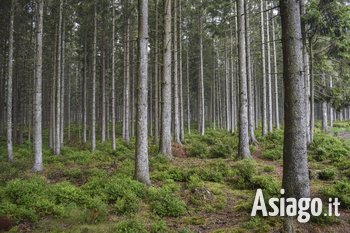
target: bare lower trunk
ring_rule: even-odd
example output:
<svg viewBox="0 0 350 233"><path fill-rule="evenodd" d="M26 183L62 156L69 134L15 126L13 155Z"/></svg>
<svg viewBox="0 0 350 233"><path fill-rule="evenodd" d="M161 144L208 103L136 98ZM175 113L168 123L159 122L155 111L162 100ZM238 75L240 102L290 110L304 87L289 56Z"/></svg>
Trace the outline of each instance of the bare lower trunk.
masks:
<svg viewBox="0 0 350 233"><path fill-rule="evenodd" d="M246 58L247 68L246 66L247 74L247 85L248 105L248 110L249 138L251 143L256 144L257 142L254 132L254 105L253 101L252 82L251 61L250 40L250 36L249 27L250 29L249 18L250 13L249 10L249 2L250 1L246 0L244 4L245 12L245 22L246 20L245 27L246 51Z"/></svg>
<svg viewBox="0 0 350 233"><path fill-rule="evenodd" d="M333 115L334 113L333 108L330 102L329 106L330 110L329 118L330 122L330 127L333 127L333 122L334 120L333 117L334 119ZM330 75L329 83L329 87L332 91L333 85L333 80L331 76Z"/></svg>
<svg viewBox="0 0 350 233"><path fill-rule="evenodd" d="M87 71L88 67L87 62L87 36L85 35L84 54L84 72L83 76L82 95L83 93L82 100L82 125L83 123L82 137L83 143L86 143L87 141Z"/></svg>
<svg viewBox="0 0 350 233"><path fill-rule="evenodd" d="M14 41L13 37L14 29L14 22L15 0L12 0L11 3L10 23L9 40L9 52L8 59L9 57L8 66L8 70L7 91L7 157L9 161L13 161L14 159L13 152L12 131L12 105L13 91L12 87L13 79L13 45Z"/></svg>
<svg viewBox="0 0 350 233"><path fill-rule="evenodd" d="M56 102L55 121L56 125L55 130L56 136L55 134L54 150L54 154L56 155L60 155L61 151L61 118L61 93L62 65L62 18L63 4L63 0L61 0L60 3L59 18L58 35L58 39L57 60L57 71L56 92Z"/></svg>
<svg viewBox="0 0 350 233"><path fill-rule="evenodd" d="M164 30L163 55L163 72L162 95L162 108L161 131L160 152L166 156L170 158L172 157L171 142L171 41L172 43L171 34L171 0L164 0Z"/></svg>
<svg viewBox="0 0 350 233"><path fill-rule="evenodd" d="M159 44L158 40L159 36L159 26L158 19L159 21L158 10L158 0L155 0L156 21L155 44L155 50L154 79L154 143L156 146L159 142L159 107L158 109L159 103L159 73L158 71L159 67L158 63L159 53Z"/></svg>
<svg viewBox="0 0 350 233"><path fill-rule="evenodd" d="M174 73L174 81L173 79L174 87L174 139L175 143L181 144L180 137L180 129L179 108L179 95L178 74L178 54L177 25L177 0L173 0L174 2L174 19L173 23L174 33L174 38L173 42L174 46L174 70L173 75Z"/></svg>
<svg viewBox="0 0 350 233"><path fill-rule="evenodd" d="M141 182L146 184L150 184L149 170L148 159L148 130L147 126L148 98L148 31L148 0L139 0L139 63L138 87L137 100L137 122L136 149L136 161L135 176L137 180Z"/></svg>
<svg viewBox="0 0 350 233"><path fill-rule="evenodd" d="M309 180L307 156L305 109L305 100L304 81L302 73L303 69L302 59L303 57L301 35L300 10L298 1L280 1L281 10L282 28L283 61L284 71L283 77L284 81L285 101L285 108L288 112L284 114L285 123L284 136L283 163L283 183L282 185L285 190L285 197L306 198L310 196ZM286 217L285 228L288 232L294 232L292 219Z"/></svg>
<svg viewBox="0 0 350 233"><path fill-rule="evenodd" d="M326 132L328 131L328 105L326 101L324 100L323 99L322 106L322 130ZM326 88L326 79L325 74L322 74L322 77L323 87ZM325 92L324 90L323 92Z"/></svg>
<svg viewBox="0 0 350 233"><path fill-rule="evenodd" d="M267 101L266 94L267 96L266 89L266 74L265 55L265 39L264 20L264 6L263 8L264 1L261 1L260 5L261 17L261 64L262 84L262 130L262 134L264 137L267 133L267 106L266 99Z"/></svg>
<svg viewBox="0 0 350 233"><path fill-rule="evenodd" d="M91 131L91 149L93 152L96 148L96 63L97 43L97 2L95 2L94 11L94 26L93 45L93 55L92 74L92 102Z"/></svg>
<svg viewBox="0 0 350 233"><path fill-rule="evenodd" d="M115 49L116 51L115 42L115 6L113 1L112 6L112 78L111 76L112 82L112 88L111 93L112 103L112 149L115 150L116 150L116 134L115 130L116 126L116 111L115 106L116 108L115 97Z"/></svg>
<svg viewBox="0 0 350 233"><path fill-rule="evenodd" d="M273 18L271 16L272 26L272 33L273 49L274 67L274 82L275 100L275 125L278 130L280 128L279 111L279 95L278 88L278 72L277 55L275 29L275 22ZM271 14L273 14L272 12Z"/></svg>
<svg viewBox="0 0 350 233"><path fill-rule="evenodd" d="M245 29L244 6L244 0L238 0L237 8L238 16L238 23L239 27L238 38L239 46L238 50L239 54L239 66L240 82L239 86L240 90L240 96L239 119L239 157L243 159L247 159L251 158L249 147L248 122L248 107L247 86L246 51L245 44L246 46L245 37Z"/></svg>
<svg viewBox="0 0 350 233"><path fill-rule="evenodd" d="M272 110L272 91L271 72L271 55L270 36L270 29L269 20L270 22L269 15L269 5L267 1L266 4L266 29L267 57L267 75L268 81L267 79L268 86L267 84L268 94L268 101L267 105L268 109L268 131L271 132L273 131L273 126L272 115L273 117Z"/></svg>
<svg viewBox="0 0 350 233"><path fill-rule="evenodd" d="M183 74L182 55L182 4L182 0L179 0L179 46L179 105L180 125L180 139L182 143L184 140L184 113L183 94Z"/></svg>
<svg viewBox="0 0 350 233"><path fill-rule="evenodd" d="M315 121L314 96L314 84L313 65L313 51L312 40L310 37L309 42L309 54L310 52L309 59L309 67L310 73L309 71L310 77L310 132L309 130L310 138L310 142L311 144L314 140L314 131Z"/></svg>
<svg viewBox="0 0 350 233"><path fill-rule="evenodd" d="M205 134L205 112L204 93L204 77L203 50L203 26L202 17L200 17L200 23L199 21L200 27L200 53L200 63L199 88L199 107L198 111L199 131L202 136Z"/></svg>

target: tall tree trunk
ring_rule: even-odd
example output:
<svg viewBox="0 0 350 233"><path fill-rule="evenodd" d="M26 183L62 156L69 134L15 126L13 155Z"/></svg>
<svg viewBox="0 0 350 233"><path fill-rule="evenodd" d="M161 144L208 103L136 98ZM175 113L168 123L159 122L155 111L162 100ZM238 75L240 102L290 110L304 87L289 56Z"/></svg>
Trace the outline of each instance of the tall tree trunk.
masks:
<svg viewBox="0 0 350 233"><path fill-rule="evenodd" d="M54 154L56 155L60 155L61 151L61 132L60 134L61 126L61 92L62 64L62 23L63 19L62 15L63 7L63 0L60 0L59 13L59 18L58 35L58 39L57 60L57 71L56 92L56 102L55 121L56 125L55 130L56 133L54 147Z"/></svg>
<svg viewBox="0 0 350 233"><path fill-rule="evenodd" d="M124 63L124 105L123 130L123 138L126 143L130 143L130 40L130 18L129 14L130 14L128 1L124 1L124 5L125 23L126 23L125 28L124 55L125 58Z"/></svg>
<svg viewBox="0 0 350 233"><path fill-rule="evenodd" d="M183 73L182 54L182 4L182 0L179 0L179 105L180 125L180 141L184 142L184 113L183 94Z"/></svg>
<svg viewBox="0 0 350 233"><path fill-rule="evenodd" d="M333 122L334 120L333 117L334 119L333 115L334 113L333 108L331 104L332 103L329 103L330 113L329 119L330 121L330 125L331 129L333 126ZM333 79L331 75L329 81L329 87L331 91L333 87Z"/></svg>
<svg viewBox="0 0 350 233"><path fill-rule="evenodd" d="M101 109L102 107L101 126L101 142L105 142L106 138L106 53L105 42L104 29L103 27L102 44L102 84L102 104Z"/></svg>
<svg viewBox="0 0 350 233"><path fill-rule="evenodd" d="M65 24L65 19L63 19L62 24L62 60L61 64L62 70L61 75L62 73L61 80L61 95L60 93L61 101L60 99L61 105L61 110L60 115L61 113L60 120L61 120L60 127L61 127L60 132L60 139L61 147L63 147L64 143L64 118L65 114L64 113L65 107L64 102L65 104L65 76L66 78L65 69L65 28L66 22Z"/></svg>
<svg viewBox="0 0 350 233"><path fill-rule="evenodd" d="M138 78L137 111L137 119L136 152L136 164L135 175L137 180L141 182L146 184L150 184L149 170L148 159L148 130L147 126L148 120L147 121L148 105L148 0L139 0L139 29L138 33L139 39L139 73Z"/></svg>
<svg viewBox="0 0 350 233"><path fill-rule="evenodd" d="M326 132L328 131L328 105L326 100L323 100L322 103L322 130ZM323 92L325 95L326 82L326 78L324 72L322 75L322 80L323 88L324 88Z"/></svg>
<svg viewBox="0 0 350 233"><path fill-rule="evenodd" d="M199 107L198 111L199 131L202 136L205 134L205 113L204 84L204 71L203 52L203 20L201 14L199 18L200 36L200 42L199 40L200 46L200 63L199 88ZM202 0L201 0L201 4L202 4Z"/></svg>
<svg viewBox="0 0 350 233"><path fill-rule="evenodd" d="M112 103L112 149L115 150L116 150L116 134L115 130L116 126L116 104L115 97L116 99L115 92L115 52L116 48L115 43L115 3L116 2L112 1L112 78L111 76L112 82L112 88L111 93Z"/></svg>
<svg viewBox="0 0 350 233"><path fill-rule="evenodd" d="M174 142L180 144L181 144L180 137L180 129L179 108L179 99L178 70L178 54L177 25L177 1L179 0L173 0L174 2L174 15L173 26L174 30L173 37L174 38L173 42L174 54L173 52L174 62L174 91Z"/></svg>
<svg viewBox="0 0 350 233"><path fill-rule="evenodd" d="M155 6L156 16L155 21L156 25L155 38L155 57L154 78L154 143L156 146L159 142L159 91L159 63L159 44L158 40L159 36L159 26L158 5L158 0L155 0Z"/></svg>
<svg viewBox="0 0 350 233"><path fill-rule="evenodd" d="M307 49L307 41L306 26L304 22L302 20L302 29L303 53L304 72L305 88L305 98L306 107L305 105L306 113L306 131L307 143L309 144L311 143L310 132L310 85L309 64L309 57ZM301 0L300 3L300 10L302 18L304 16L306 12L305 7L306 0Z"/></svg>
<svg viewBox="0 0 350 233"><path fill-rule="evenodd" d="M91 131L91 149L93 152L96 148L96 63L97 43L97 3L95 0L94 11L94 25L93 44L93 54L92 74L92 102Z"/></svg>
<svg viewBox="0 0 350 233"><path fill-rule="evenodd" d="M161 134L160 149L161 153L168 157L172 158L171 137L171 113L172 115L171 106L171 46L172 42L171 35L171 6L172 0L164 0L164 31L163 54L163 70L162 97Z"/></svg>
<svg viewBox="0 0 350 233"><path fill-rule="evenodd" d="M246 66L247 74L247 84L248 106L248 114L249 134L249 138L251 143L256 144L257 142L254 132L254 104L253 99L252 84L251 60L250 38L250 34L249 30L250 26L249 14L250 16L249 7L249 0L244 1L245 19L245 29L246 51L246 60L247 68Z"/></svg>
<svg viewBox="0 0 350 233"><path fill-rule="evenodd" d="M261 60L261 64L262 84L263 93L262 98L262 134L264 137L267 133L267 105L266 100L267 102L266 94L267 96L266 83L266 73L265 54L265 39L264 20L264 1L260 1L261 21Z"/></svg>
<svg viewBox="0 0 350 233"><path fill-rule="evenodd" d="M271 17L272 25L272 33L273 49L274 67L274 82L275 100L275 125L278 130L280 128L279 111L279 104L278 85L278 72L277 55L277 51L276 47L275 25L273 17ZM272 12L271 15L273 14Z"/></svg>
<svg viewBox="0 0 350 233"><path fill-rule="evenodd" d="M82 134L82 138L84 145L87 141L87 72L88 68L87 57L87 36L85 32L85 36L84 41L85 39L84 46L84 69L82 91L83 96L82 97L82 121L83 127Z"/></svg>
<svg viewBox="0 0 350 233"><path fill-rule="evenodd" d="M9 38L9 51L8 60L9 58L8 65L8 71L7 92L7 156L9 161L13 161L14 159L13 152L12 131L12 109L13 105L12 103L13 93L13 89L12 85L13 81L13 46L14 40L13 36L14 30L14 14L16 1L12 0L11 3L10 21Z"/></svg>
<svg viewBox="0 0 350 233"><path fill-rule="evenodd" d="M273 121L272 116L273 118L272 107L272 90L271 71L271 59L270 32L270 28L269 9L269 5L267 1L265 6L266 8L266 29L267 57L267 75L268 81L267 79L268 86L267 84L268 92L268 101L267 105L268 109L268 131L271 132L273 131Z"/></svg>
<svg viewBox="0 0 350 233"><path fill-rule="evenodd" d="M225 36L225 58L225 90L226 108L226 130L229 131L231 130L231 115L230 106L231 108L230 101L230 89L229 74L229 70L230 64L228 56L228 52L226 34Z"/></svg>
<svg viewBox="0 0 350 233"><path fill-rule="evenodd" d="M301 34L300 10L298 1L288 1L280 0L282 27L283 65L284 69L283 77L284 81L285 103L284 101L285 109L289 111L284 114L285 127L284 130L283 169L283 181L282 185L285 190L285 197L306 198L310 196L306 138L305 103L304 81L302 73L303 69L302 60L303 56ZM293 221L292 217L287 217L285 221L285 230L288 232L294 232Z"/></svg>
<svg viewBox="0 0 350 233"><path fill-rule="evenodd" d="M190 91L189 74L189 42L187 43L186 58L186 77L187 83L186 87L187 95L187 129L189 135L191 132L191 115L190 98Z"/></svg>
<svg viewBox="0 0 350 233"><path fill-rule="evenodd" d="M230 33L230 54L231 60L230 58L231 66L231 117L231 131L232 135L235 131L236 125L236 95L237 97L236 89L237 81L236 83L236 78L235 74L236 72L234 68L234 63L235 65L234 58L236 57L233 51L234 46L233 35L233 27L231 24Z"/></svg>
<svg viewBox="0 0 350 233"><path fill-rule="evenodd" d="M244 0L238 0L237 4L238 20L238 40L239 46L238 50L239 56L239 68L240 80L239 85L240 93L239 122L239 157L243 159L250 159L251 157L249 146L248 123L248 107L247 84L247 79L246 58L246 54L245 29L244 6Z"/></svg>
<svg viewBox="0 0 350 233"><path fill-rule="evenodd" d="M309 66L310 84L310 132L309 130L310 138L310 143L312 143L314 139L314 135L315 119L315 111L314 107L315 103L314 98L314 83L313 64L313 52L312 39L310 36L309 41Z"/></svg>

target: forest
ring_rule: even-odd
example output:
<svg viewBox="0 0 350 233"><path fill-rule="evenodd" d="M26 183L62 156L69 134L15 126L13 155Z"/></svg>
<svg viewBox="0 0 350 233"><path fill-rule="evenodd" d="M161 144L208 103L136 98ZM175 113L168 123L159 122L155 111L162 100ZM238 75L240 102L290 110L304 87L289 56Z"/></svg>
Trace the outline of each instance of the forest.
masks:
<svg viewBox="0 0 350 233"><path fill-rule="evenodd" d="M0 232L102 232L129 233L281 232L296 233L350 232L350 1L346 0L0 0ZM257 200L267 205L268 214L260 210L253 215ZM303 210L309 217L304 223L299 219ZM295 200L295 213L287 204ZM288 203L271 205L271 200ZM307 208L298 204L309 201Z"/></svg>

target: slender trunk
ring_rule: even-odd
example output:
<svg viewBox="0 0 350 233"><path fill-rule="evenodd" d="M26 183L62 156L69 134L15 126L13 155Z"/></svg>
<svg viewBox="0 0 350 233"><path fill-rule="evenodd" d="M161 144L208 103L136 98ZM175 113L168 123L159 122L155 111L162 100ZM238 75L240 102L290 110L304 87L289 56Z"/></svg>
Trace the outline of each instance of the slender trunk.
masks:
<svg viewBox="0 0 350 233"><path fill-rule="evenodd" d="M83 133L82 138L84 145L87 141L87 71L88 67L87 62L87 35L85 34L84 53L84 69L82 91L83 96L82 97L83 101L82 102L82 115Z"/></svg>
<svg viewBox="0 0 350 233"><path fill-rule="evenodd" d="M252 158L250 152L249 146L248 123L248 107L247 84L247 79L246 58L246 54L245 29L244 6L244 0L238 0L237 4L238 20L239 30L238 35L239 51L238 49L239 57L239 68L240 80L239 85L240 93L239 122L239 157L243 159L248 159Z"/></svg>
<svg viewBox="0 0 350 233"><path fill-rule="evenodd" d="M267 105L268 109L268 131L271 132L273 131L273 124L272 115L273 117L272 108L272 91L271 72L271 55L270 36L270 28L269 9L269 5L267 1L265 6L266 8L266 29L267 57L267 75L268 81L267 79L268 97L268 101Z"/></svg>
<svg viewBox="0 0 350 233"><path fill-rule="evenodd" d="M14 14L16 1L12 0L11 3L10 21L9 38L9 51L8 60L9 58L8 65L8 71L7 92L7 154L9 162L14 160L13 152L12 131L12 111L13 103L12 105L13 91L12 87L13 79L13 46L14 40L13 36L14 32Z"/></svg>
<svg viewBox="0 0 350 233"><path fill-rule="evenodd" d="M230 57L231 57L230 61L231 67L231 91L230 89L231 95L231 133L233 134L235 131L236 125L235 120L236 122L236 93L235 89L237 82L236 84L234 65L234 54L233 49L234 45L233 36L233 27L231 24L230 33Z"/></svg>
<svg viewBox="0 0 350 233"><path fill-rule="evenodd" d="M306 107L305 105L306 113L306 131L307 143L309 144L311 143L310 132L310 85L309 64L309 57L307 49L307 41L306 26L304 22L302 20L302 29L301 27L302 32L303 52L304 73L305 87L305 101ZM302 17L306 14L305 7L306 0L301 0L300 3L300 12Z"/></svg>
<svg viewBox="0 0 350 233"><path fill-rule="evenodd" d="M328 105L326 100L323 100L322 103L322 130L326 132L328 131L328 108L327 104ZM323 90L324 88L323 92L325 95L326 82L326 78L324 73L322 74L322 78Z"/></svg>
<svg viewBox="0 0 350 233"><path fill-rule="evenodd" d="M92 102L91 131L91 149L93 152L96 148L96 63L97 43L97 3L95 0L94 11L94 25L93 44L93 54L92 74Z"/></svg>
<svg viewBox="0 0 350 233"><path fill-rule="evenodd" d="M228 56L228 52L226 34L225 37L225 90L226 108L226 130L229 131L231 130L231 126L230 121L231 123L230 99L230 91L229 72L229 68L230 66Z"/></svg>
<svg viewBox="0 0 350 233"><path fill-rule="evenodd" d="M199 19L200 35L200 61L200 66L199 85L199 108L198 112L199 112L198 116L199 126L199 131L202 136L205 134L205 112L204 85L204 71L203 52L203 20L201 15Z"/></svg>
<svg viewBox="0 0 350 233"><path fill-rule="evenodd" d="M329 119L330 121L330 127L333 127L333 120L334 122L333 115L334 113L333 108L331 104L332 103L329 103L330 113ZM331 91L333 87L333 80L331 75L329 81L329 87Z"/></svg>
<svg viewBox="0 0 350 233"><path fill-rule="evenodd" d="M159 26L158 19L159 21L158 10L158 0L155 0L156 21L155 42L155 57L154 78L154 143L156 146L159 142L159 107L158 109L159 103L159 73L158 71L159 67L158 63L159 53L159 44L158 40L159 36Z"/></svg>
<svg viewBox="0 0 350 233"><path fill-rule="evenodd" d="M267 105L266 100L267 100L266 96L267 92L266 87L266 74L265 55L265 39L264 20L264 1L261 1L260 5L261 17L261 64L262 84L263 93L262 98L262 135L266 137L267 131Z"/></svg>
<svg viewBox="0 0 350 233"><path fill-rule="evenodd" d="M116 111L115 106L116 108L115 97L115 52L116 48L115 43L115 4L113 0L112 5L112 78L111 76L112 82L112 88L111 92L112 104L112 149L115 150L116 150L116 134L115 130L116 126Z"/></svg>
<svg viewBox="0 0 350 233"><path fill-rule="evenodd" d="M278 130L280 128L279 111L279 104L278 85L278 69L277 58L277 54L275 34L275 25L274 20L275 19L271 18L272 24L272 33L273 49L274 67L274 78L275 104L275 125Z"/></svg>
<svg viewBox="0 0 350 233"><path fill-rule="evenodd" d="M174 142L180 144L181 144L180 137L180 129L179 108L179 99L178 70L178 54L177 25L177 0L173 0L174 2L174 12L173 29L174 27L173 37L174 59L174 78L174 108Z"/></svg>
<svg viewBox="0 0 350 233"><path fill-rule="evenodd" d="M289 111L284 114L285 125L284 130L283 169L283 181L282 185L285 190L285 194L286 198L292 197L297 198L308 198L310 195L306 140L305 101L304 80L302 75L303 67L302 61L303 59L301 35L300 10L298 1L280 1L282 29L283 62L284 70L283 77L284 81L285 103L284 101L285 109ZM285 220L285 231L294 233L293 218L288 216Z"/></svg>
<svg viewBox="0 0 350 233"><path fill-rule="evenodd" d="M314 139L314 130L315 120L314 101L314 84L313 65L313 55L312 38L309 38L309 54L310 52L309 59L309 66L310 72L309 70L310 80L310 143L312 143Z"/></svg>
<svg viewBox="0 0 350 233"><path fill-rule="evenodd" d="M183 94L183 73L182 54L182 4L182 0L179 0L179 105L180 125L180 139L182 143L184 140L184 113Z"/></svg>
<svg viewBox="0 0 350 233"><path fill-rule="evenodd" d="M186 54L186 77L187 83L186 87L187 93L187 127L188 134L192 133L191 132L191 116L190 99L190 92L189 75L189 42L188 42Z"/></svg>
<svg viewBox="0 0 350 233"><path fill-rule="evenodd" d="M257 142L254 132L254 110L253 112L254 105L253 101L252 84L251 62L250 39L250 34L249 30L250 26L249 14L250 16L249 9L249 1L247 0L244 2L245 14L245 30L246 50L246 60L247 68L246 66L247 74L247 84L248 110L249 138L251 143L256 144Z"/></svg>
<svg viewBox="0 0 350 233"><path fill-rule="evenodd" d="M148 130L147 126L148 120L147 121L148 105L148 0L139 0L139 29L138 33L139 37L139 73L138 78L137 111L137 119L136 152L136 161L135 176L137 180L141 182L146 184L150 184L149 170L148 159Z"/></svg>
<svg viewBox="0 0 350 233"><path fill-rule="evenodd" d="M62 64L61 62L62 69L61 67L62 70L61 75L62 73L61 80L61 95L60 93L61 101L60 99L61 105L61 112L60 121L61 119L60 128L61 126L60 133L60 139L61 147L63 147L64 143L64 118L65 114L64 113L65 107L64 103L65 97L65 57L65 21L63 18L62 27Z"/></svg>
<svg viewBox="0 0 350 233"><path fill-rule="evenodd" d="M166 156L172 158L171 137L171 112L172 114L171 107L171 45L172 41L171 36L171 6L172 0L164 0L164 30L163 55L163 67L162 100L161 131L160 152Z"/></svg>
<svg viewBox="0 0 350 233"><path fill-rule="evenodd" d="M60 121L61 113L61 89L62 67L62 18L63 4L63 0L60 0L59 15L58 37L57 61L57 71L56 92L56 102L55 121L56 125L55 130L56 136L55 134L54 150L54 154L56 155L60 155L61 151L61 132L60 134L61 126L61 119Z"/></svg>
<svg viewBox="0 0 350 233"><path fill-rule="evenodd" d="M101 82L102 88L102 107L101 105L102 110L101 123L101 142L105 142L106 138L106 69L106 52L104 38L104 32L103 30L102 43L103 43L102 48L102 84Z"/></svg>

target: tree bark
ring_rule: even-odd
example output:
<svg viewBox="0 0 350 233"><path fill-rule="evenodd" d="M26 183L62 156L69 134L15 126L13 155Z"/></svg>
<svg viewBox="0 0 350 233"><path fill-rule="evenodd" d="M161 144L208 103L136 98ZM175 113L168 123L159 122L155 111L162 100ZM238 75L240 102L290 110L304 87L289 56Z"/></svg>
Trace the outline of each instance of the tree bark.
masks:
<svg viewBox="0 0 350 233"><path fill-rule="evenodd" d="M115 150L116 150L116 134L115 130L116 126L116 115L115 90L115 52L116 48L115 43L115 4L113 0L112 2L112 78L111 76L112 82L112 88L111 93L112 103L112 149Z"/></svg>
<svg viewBox="0 0 350 233"><path fill-rule="evenodd" d="M285 197L306 198L310 196L309 180L307 154L306 135L305 104L304 80L302 75L303 67L303 58L300 14L299 1L290 1L280 0L282 27L282 36L283 58L284 74L283 72L285 99L284 105L286 110L288 110L284 116L285 125L284 134L283 163L283 181L282 185L285 190ZM285 230L288 232L294 232L293 219L289 217L285 219Z"/></svg>
<svg viewBox="0 0 350 233"><path fill-rule="evenodd" d="M277 129L280 129L279 110L279 106L278 83L278 72L277 55L275 29L275 25L274 20L271 16L272 26L272 33L273 49L274 67L274 78L275 104L275 125Z"/></svg>
<svg viewBox="0 0 350 233"><path fill-rule="evenodd" d="M249 31L250 25L249 14L250 16L249 7L249 0L244 1L245 19L245 29L246 51L246 60L247 68L246 66L247 74L247 84L248 106L248 111L249 137L250 141L253 145L257 143L254 132L254 109L253 96L252 87L253 83L252 82L251 61L250 37L250 33Z"/></svg>
<svg viewBox="0 0 350 233"><path fill-rule="evenodd" d="M265 50L265 39L264 20L264 1L261 1L260 5L261 17L261 60L261 64L262 84L263 93L262 98L262 135L265 136L267 135L267 105L266 100L267 100L266 96L267 92L266 87L266 77Z"/></svg>
<svg viewBox="0 0 350 233"><path fill-rule="evenodd" d="M268 105L267 103L268 111L268 131L271 133L273 130L273 123L272 116L273 118L272 107L272 90L271 71L271 59L270 32L269 5L267 1L265 6L266 8L266 29L267 57L267 75L268 81L267 79L268 97Z"/></svg>
<svg viewBox="0 0 350 233"><path fill-rule="evenodd" d="M83 127L82 134L82 138L84 145L87 141L87 72L88 68L87 57L87 36L85 32L84 53L84 69L82 91L83 96L82 97L82 121Z"/></svg>
<svg viewBox="0 0 350 233"><path fill-rule="evenodd" d="M322 130L326 132L328 131L328 105L326 101L324 99L322 102ZM323 92L325 95L326 82L326 78L324 73L322 74L322 78L323 88L324 88Z"/></svg>
<svg viewBox="0 0 350 233"><path fill-rule="evenodd" d="M178 80L179 82L178 73L178 54L177 25L177 0L173 0L174 2L174 12L173 29L174 29L173 36L173 42L174 54L173 52L174 60L174 73L173 71L174 77L174 81L173 79L174 87L174 142L178 144L181 144L180 137L180 129L179 108L179 89Z"/></svg>
<svg viewBox="0 0 350 233"><path fill-rule="evenodd" d="M14 160L13 151L12 130L12 109L13 105L12 101L13 95L13 86L12 88L13 80L13 48L14 40L13 36L14 30L14 14L16 1L12 0L11 3L10 21L9 38L9 51L8 60L9 58L8 65L8 71L7 92L7 157L9 161L13 161Z"/></svg>
<svg viewBox="0 0 350 233"><path fill-rule="evenodd" d="M137 111L137 119L136 152L136 163L135 176L137 180L141 182L146 184L150 184L149 172L148 157L148 130L147 126L148 120L147 121L148 105L148 0L139 0L138 4L139 6L139 29L138 33L139 37L139 73L138 78Z"/></svg>
<svg viewBox="0 0 350 233"><path fill-rule="evenodd" d="M190 97L190 91L189 74L189 42L187 43L186 60L186 74L187 86L186 84L187 96L187 131L189 135L191 132L191 114Z"/></svg>
<svg viewBox="0 0 350 233"><path fill-rule="evenodd" d="M158 5L158 0L155 0L155 5L156 17L155 21L156 25L155 38L155 53L154 82L154 143L156 146L159 142L159 107L158 109L159 103L159 71L158 73L159 65L159 39L158 41L159 35L159 26Z"/></svg>
<svg viewBox="0 0 350 233"><path fill-rule="evenodd" d="M238 0L237 8L238 16L238 40L239 46L238 50L239 56L239 69L240 79L239 86L240 96L239 119L239 157L243 159L250 159L251 157L249 146L248 123L248 107L247 84L246 54L245 29L244 6L244 0Z"/></svg>
<svg viewBox="0 0 350 233"><path fill-rule="evenodd" d="M183 142L184 140L184 113L183 94L183 73L182 54L182 4L182 0L179 0L179 105L180 125L180 141Z"/></svg>
<svg viewBox="0 0 350 233"><path fill-rule="evenodd" d="M171 106L171 46L172 42L171 35L171 6L172 0L164 0L164 31L163 54L163 72L162 95L162 109L161 130L160 151L162 154L170 158L172 157L171 138L171 113L172 115Z"/></svg>
<svg viewBox="0 0 350 233"><path fill-rule="evenodd" d="M62 75L62 23L63 19L62 15L63 7L63 0L60 0L59 13L59 18L58 35L58 39L57 60L57 71L56 92L56 103L55 120L56 128L55 126L55 130L56 136L55 134L54 150L54 154L58 156L61 152L61 99L61 87L62 81L61 83Z"/></svg>
<svg viewBox="0 0 350 233"><path fill-rule="evenodd" d="M92 102L91 131L91 149L92 151L96 150L96 63L97 43L97 3L95 0L94 11L94 25L93 44L93 52L92 76Z"/></svg>
<svg viewBox="0 0 350 233"><path fill-rule="evenodd" d="M204 76L203 47L203 20L201 14L199 18L200 36L200 42L199 40L200 46L200 63L199 88L199 107L198 111L199 131L202 136L205 134L205 108L204 89ZM201 4L202 4L202 0L201 0Z"/></svg>

